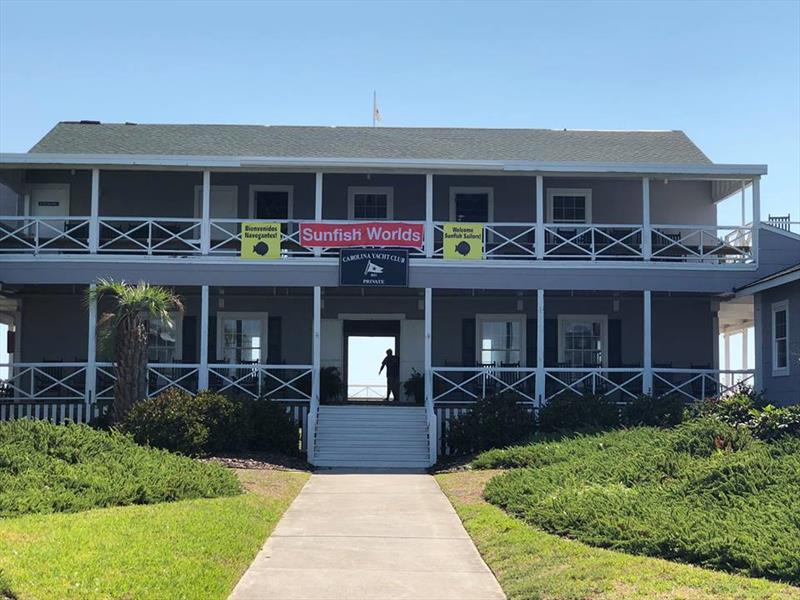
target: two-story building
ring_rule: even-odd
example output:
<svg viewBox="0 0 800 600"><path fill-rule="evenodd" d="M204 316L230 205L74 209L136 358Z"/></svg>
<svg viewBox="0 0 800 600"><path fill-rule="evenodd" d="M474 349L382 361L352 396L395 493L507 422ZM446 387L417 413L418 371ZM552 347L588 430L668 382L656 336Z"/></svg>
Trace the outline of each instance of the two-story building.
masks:
<svg viewBox="0 0 800 600"><path fill-rule="evenodd" d="M426 465L435 461L442 427L480 397L509 393L534 409L561 393L599 393L621 402L640 394L677 394L688 400L722 394L738 381L756 383L753 371L725 372L719 368L718 336L732 306L741 325L742 299L728 304L734 289L789 266L800 256L800 237L759 223L761 165L714 164L681 131L610 131L102 124L94 122L59 122L29 153L0 155L0 319L10 327L11 361L4 367L0 419L29 415L55 419L91 420L113 389L113 366L96 343L96 317L104 308L84 305L85 288L101 277L174 286L187 305L174 331L151 322L150 394L175 384L190 391L208 388L284 401L301 426L310 461L319 465ZM329 392L333 366L348 386L348 341L356 335L393 337L403 382L421 373L424 392L420 406L353 405ZM716 203L735 194L750 200L753 211L739 223L717 223Z"/></svg>

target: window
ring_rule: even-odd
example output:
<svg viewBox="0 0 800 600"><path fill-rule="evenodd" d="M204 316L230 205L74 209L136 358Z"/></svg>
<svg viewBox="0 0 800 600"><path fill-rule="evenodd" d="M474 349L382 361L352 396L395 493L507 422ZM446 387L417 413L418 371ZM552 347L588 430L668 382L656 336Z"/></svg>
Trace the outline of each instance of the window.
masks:
<svg viewBox="0 0 800 600"><path fill-rule="evenodd" d="M486 365L501 366L524 366L525 330L525 315L478 315L476 321L477 325L476 332L478 336L477 345L477 362Z"/></svg>
<svg viewBox="0 0 800 600"><path fill-rule="evenodd" d="M385 220L393 218L393 189L389 187L350 187L348 190L348 218L354 220Z"/></svg>
<svg viewBox="0 0 800 600"><path fill-rule="evenodd" d="M473 223L488 223L493 221L493 188L465 187L450 187L450 221Z"/></svg>
<svg viewBox="0 0 800 600"><path fill-rule="evenodd" d="M266 362L267 332L267 314L239 313L219 313L217 320L217 359L228 364L241 364L262 363Z"/></svg>
<svg viewBox="0 0 800 600"><path fill-rule="evenodd" d="M252 185L250 188L250 217L255 219L268 220L287 220L292 218L293 208L293 186L265 185Z"/></svg>
<svg viewBox="0 0 800 600"><path fill-rule="evenodd" d="M607 366L607 317L603 315L560 315L558 324L559 338L559 366L580 368L581 367L602 367Z"/></svg>
<svg viewBox="0 0 800 600"><path fill-rule="evenodd" d="M146 320L148 332L148 363L174 363L182 359L182 319L180 313L174 312L171 316L171 323L166 323L160 319L150 319Z"/></svg>
<svg viewBox="0 0 800 600"><path fill-rule="evenodd" d="M772 304L772 361L773 365L772 370L773 375L778 376L789 375L790 371L789 358L789 339L788 302L787 300Z"/></svg>
<svg viewBox="0 0 800 600"><path fill-rule="evenodd" d="M576 189L554 188L547 190L547 200L548 222L555 223L591 223L591 189Z"/></svg>

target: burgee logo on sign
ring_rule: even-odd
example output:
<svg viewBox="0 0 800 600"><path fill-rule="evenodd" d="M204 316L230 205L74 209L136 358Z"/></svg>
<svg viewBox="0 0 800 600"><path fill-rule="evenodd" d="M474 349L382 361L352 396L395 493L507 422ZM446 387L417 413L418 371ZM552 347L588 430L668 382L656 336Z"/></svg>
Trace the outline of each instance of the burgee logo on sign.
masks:
<svg viewBox="0 0 800 600"><path fill-rule="evenodd" d="M446 223L443 227L443 256L446 259L465 260L481 260L483 257L483 225L472 223Z"/></svg>
<svg viewBox="0 0 800 600"><path fill-rule="evenodd" d="M390 287L408 287L408 251L395 249L387 250L353 249L341 249L340 254L340 286Z"/></svg>
<svg viewBox="0 0 800 600"><path fill-rule="evenodd" d="M281 245L281 226L279 223L261 222L246 222L241 224L241 258L248 259L275 259L280 257Z"/></svg>

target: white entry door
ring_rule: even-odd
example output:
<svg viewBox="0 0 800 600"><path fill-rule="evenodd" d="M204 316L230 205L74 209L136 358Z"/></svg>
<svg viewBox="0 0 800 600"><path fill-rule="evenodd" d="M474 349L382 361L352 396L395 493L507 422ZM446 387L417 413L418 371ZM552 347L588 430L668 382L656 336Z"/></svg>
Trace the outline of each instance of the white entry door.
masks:
<svg viewBox="0 0 800 600"><path fill-rule="evenodd" d="M66 219L69 215L69 184L36 184L30 188L30 215L36 217L47 217L39 226L39 239L48 239L56 236L64 231ZM64 219L51 219L54 217L64 217Z"/></svg>
<svg viewBox="0 0 800 600"><path fill-rule="evenodd" d="M210 219L236 219L238 215L238 186L211 186L210 195ZM238 230L238 223L215 223L211 229L211 241L222 241L236 234ZM202 215L202 186L195 186L195 217L199 219ZM229 232L230 236L225 233Z"/></svg>

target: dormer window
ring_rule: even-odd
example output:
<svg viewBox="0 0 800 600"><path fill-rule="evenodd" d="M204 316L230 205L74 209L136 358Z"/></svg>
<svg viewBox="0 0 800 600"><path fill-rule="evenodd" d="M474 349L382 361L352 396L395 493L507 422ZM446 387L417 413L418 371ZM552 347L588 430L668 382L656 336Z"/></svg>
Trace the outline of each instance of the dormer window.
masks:
<svg viewBox="0 0 800 600"><path fill-rule="evenodd" d="M551 188L547 192L547 220L551 223L591 223L591 189L584 189Z"/></svg>

